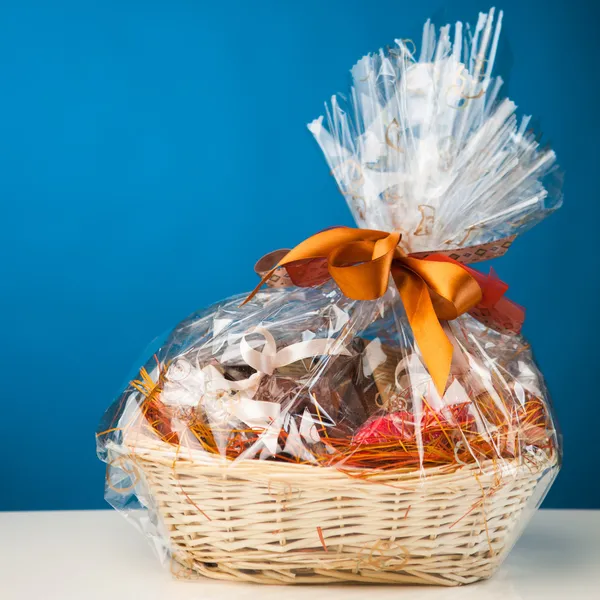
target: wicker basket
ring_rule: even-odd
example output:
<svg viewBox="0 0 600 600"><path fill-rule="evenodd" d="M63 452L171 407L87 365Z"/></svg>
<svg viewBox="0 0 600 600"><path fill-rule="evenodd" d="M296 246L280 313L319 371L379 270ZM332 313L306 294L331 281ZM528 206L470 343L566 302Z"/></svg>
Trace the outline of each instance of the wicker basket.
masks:
<svg viewBox="0 0 600 600"><path fill-rule="evenodd" d="M547 489L556 472L556 458L543 455L533 463L487 461L479 466L471 465L452 470L442 467L427 469L425 478L417 472L386 472L364 478L359 473L347 474L335 468L252 460L227 462L218 457L186 449L179 454L173 447L143 436L135 439L135 446L113 448L122 457L135 463L139 482L151 496L170 541L171 556L189 572L213 578L270 584L323 583L348 581L370 583L461 585L489 577L502 561L526 520L525 506L539 503L540 492Z"/></svg>

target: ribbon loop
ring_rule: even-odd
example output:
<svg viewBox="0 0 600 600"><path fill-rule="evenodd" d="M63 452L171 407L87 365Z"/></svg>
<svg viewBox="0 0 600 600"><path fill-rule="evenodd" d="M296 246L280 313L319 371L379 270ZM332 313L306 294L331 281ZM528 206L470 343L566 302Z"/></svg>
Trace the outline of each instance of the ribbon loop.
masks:
<svg viewBox="0 0 600 600"><path fill-rule="evenodd" d="M325 260L330 275L345 296L357 300L372 300L382 297L386 293L391 275L404 305L409 323L425 364L439 393L443 395L450 371L453 347L439 320L451 320L473 309L482 302L482 287L487 291L485 301L497 301L505 289L499 279L483 286L478 273L452 260L434 255L425 258L407 257L398 245L402 234L371 230L340 227L326 230L308 238L286 254L272 271L268 272L244 302L249 301L277 268L289 266L299 262L314 259Z"/></svg>
<svg viewBox="0 0 600 600"><path fill-rule="evenodd" d="M350 355L350 351L342 344L331 338L318 338L296 343L278 350L275 339L267 328L260 326L256 326L243 335L240 341L240 353L243 360L250 366L260 373L271 375L275 369L306 359L324 355ZM266 340L261 351L252 348L245 337L250 334L259 334Z"/></svg>
<svg viewBox="0 0 600 600"><path fill-rule="evenodd" d="M388 234L377 232L385 236L372 239L361 239L349 242L332 250L327 257L329 272L342 292L348 297L358 300L374 300L384 295L387 289L393 259L400 235L396 233Z"/></svg>

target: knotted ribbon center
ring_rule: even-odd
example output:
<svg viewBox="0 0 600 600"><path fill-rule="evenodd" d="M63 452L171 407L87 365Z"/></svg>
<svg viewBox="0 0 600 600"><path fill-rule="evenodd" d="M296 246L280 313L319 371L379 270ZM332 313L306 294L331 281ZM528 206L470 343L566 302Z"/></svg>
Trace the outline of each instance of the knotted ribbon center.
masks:
<svg viewBox="0 0 600 600"><path fill-rule="evenodd" d="M374 300L383 296L387 290L391 275L404 305L407 317L425 364L439 393L443 395L450 371L453 347L439 320L451 320L475 307L482 299L482 291L475 277L460 264L443 260L439 261L432 257L425 259L407 256L398 246L402 234L371 230L340 227L323 231L306 239L286 254L272 270L267 273L245 302L249 301L278 268L313 259L325 259L329 274L345 296L355 300Z"/></svg>

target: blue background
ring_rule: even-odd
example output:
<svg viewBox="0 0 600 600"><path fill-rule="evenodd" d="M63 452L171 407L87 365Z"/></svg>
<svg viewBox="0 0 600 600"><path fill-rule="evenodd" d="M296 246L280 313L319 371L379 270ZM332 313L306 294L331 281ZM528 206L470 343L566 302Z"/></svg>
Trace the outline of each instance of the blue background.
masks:
<svg viewBox="0 0 600 600"><path fill-rule="evenodd" d="M103 508L104 467L95 457L94 433L99 420L149 341L197 308L254 286L253 261L270 249L288 246L329 225L352 223L349 212L305 123L322 113L323 101L349 85L348 69L361 56L400 37L419 39L424 20L431 15L438 26L459 19L475 23L477 11L489 8L487 1L324 0L203 2L196 0L18 1L0 4L0 449L0 510ZM565 464L545 506L600 508L600 484L597 477L599 397L597 359L599 263L597 250L598 196L598 3L579 0L504 0L505 17L498 69L522 112L533 113L566 172L565 207L518 241L495 266L511 286L511 297L529 308L526 329L551 390L565 438Z"/></svg>

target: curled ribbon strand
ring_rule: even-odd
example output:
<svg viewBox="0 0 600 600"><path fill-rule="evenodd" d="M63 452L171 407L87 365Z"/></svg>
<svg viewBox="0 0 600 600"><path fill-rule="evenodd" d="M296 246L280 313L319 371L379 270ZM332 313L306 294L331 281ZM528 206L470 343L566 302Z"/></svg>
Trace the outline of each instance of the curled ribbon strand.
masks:
<svg viewBox="0 0 600 600"><path fill-rule="evenodd" d="M285 409L278 403L253 399L263 376L272 374L274 370L301 360L314 358L325 355L351 355L350 351L336 338L317 338L297 343L278 349L275 339L268 329L262 326L256 326L249 330L241 337L239 345L240 355L244 362L256 370L249 378L236 381L227 380L222 373L210 364L201 368L203 392L217 393L223 390L229 390L236 393L221 399L220 403L226 414L234 416L251 428L263 430L255 449L264 446L272 456L276 453L279 434L284 423ZM300 431L295 433L315 442L319 439L309 414L302 416ZM265 341L260 350L254 349L246 337L254 334L260 335Z"/></svg>
<svg viewBox="0 0 600 600"><path fill-rule="evenodd" d="M258 286L249 294L244 303L251 299L277 268L290 266L299 261L317 259L326 260L328 273L345 296L357 300L372 300L382 297L386 292L391 275L400 295L416 342L421 352L423 359L439 393L443 395L450 372L453 347L439 320L451 320L477 306L482 301L482 290L476 278L461 265L452 262L438 261L431 257L427 260L408 256L397 246L402 234L372 230L341 227L323 231L306 239L286 254L272 270L265 274Z"/></svg>
<svg viewBox="0 0 600 600"><path fill-rule="evenodd" d="M265 341L263 349L259 351L252 348L246 339L245 334L240 340L240 353L245 362L259 373L272 374L275 369L305 359L328 354L339 354L350 355L349 351L344 346L329 338L319 338L293 344L278 351L273 335L265 327L256 326L247 333L256 333L261 335Z"/></svg>

